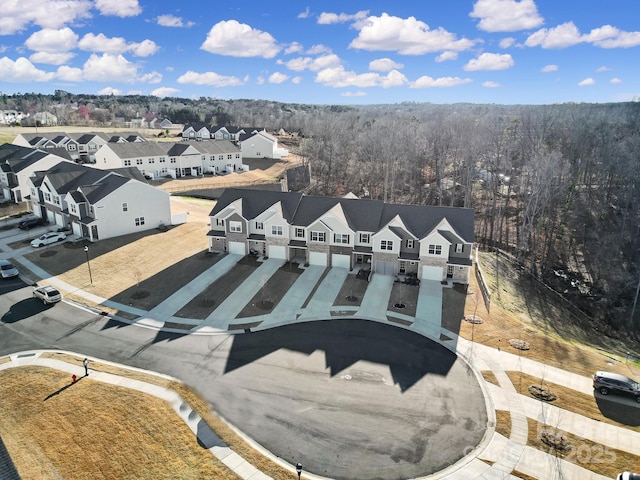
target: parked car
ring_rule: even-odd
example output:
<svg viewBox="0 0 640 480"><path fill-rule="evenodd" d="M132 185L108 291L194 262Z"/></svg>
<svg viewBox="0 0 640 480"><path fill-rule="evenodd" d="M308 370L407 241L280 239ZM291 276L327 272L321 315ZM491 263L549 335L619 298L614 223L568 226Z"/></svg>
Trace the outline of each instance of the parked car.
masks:
<svg viewBox="0 0 640 480"><path fill-rule="evenodd" d="M67 235L63 232L47 232L31 242L31 247L40 247L54 243L64 241Z"/></svg>
<svg viewBox="0 0 640 480"><path fill-rule="evenodd" d="M599 371L593 375L593 386L596 391L603 395L614 394L628 396L633 398L640 403L640 385L635 381L621 374Z"/></svg>
<svg viewBox="0 0 640 480"><path fill-rule="evenodd" d="M23 220L18 223L18 228L24 230L29 230L38 226L44 225L46 222L43 218L37 217L33 216L35 217L30 217Z"/></svg>
<svg viewBox="0 0 640 480"><path fill-rule="evenodd" d="M618 474L616 478L618 480L640 480L640 474L637 474L629 472L623 472L619 474Z"/></svg>
<svg viewBox="0 0 640 480"><path fill-rule="evenodd" d="M53 287L49 286L39 286L33 287L33 297L42 300L44 304L51 304L59 302L62 300L62 295L58 290Z"/></svg>
<svg viewBox="0 0 640 480"><path fill-rule="evenodd" d="M19 275L19 273L15 266L6 260L0 260L0 276L3 278L9 278L14 277Z"/></svg>

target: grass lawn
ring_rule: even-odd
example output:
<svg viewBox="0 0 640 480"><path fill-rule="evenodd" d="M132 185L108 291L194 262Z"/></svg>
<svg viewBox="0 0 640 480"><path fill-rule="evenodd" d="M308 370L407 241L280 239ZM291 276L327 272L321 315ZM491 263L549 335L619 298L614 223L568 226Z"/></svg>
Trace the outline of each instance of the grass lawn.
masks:
<svg viewBox="0 0 640 480"><path fill-rule="evenodd" d="M159 399L123 388L94 381L89 377L83 377L73 385L68 374L47 368L34 366L0 371L0 412L3 420L0 424L0 435L21 478L28 479L84 478L109 480L126 478L137 479L181 479L204 478L234 479L238 477L208 451L199 446L194 434L175 413L169 404Z"/></svg>

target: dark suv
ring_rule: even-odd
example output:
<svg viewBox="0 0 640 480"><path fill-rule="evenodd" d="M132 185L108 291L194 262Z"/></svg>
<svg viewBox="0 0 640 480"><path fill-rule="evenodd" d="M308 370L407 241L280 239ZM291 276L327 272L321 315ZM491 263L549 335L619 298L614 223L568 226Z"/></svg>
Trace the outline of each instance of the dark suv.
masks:
<svg viewBox="0 0 640 480"><path fill-rule="evenodd" d="M633 397L636 401L640 403L640 385L635 381L623 375L614 373L598 371L593 376L593 388L603 395L608 395L609 393Z"/></svg>
<svg viewBox="0 0 640 480"><path fill-rule="evenodd" d="M29 230L32 228L43 225L46 223L44 219L39 217L30 217L19 222L18 224L18 228L24 230Z"/></svg>

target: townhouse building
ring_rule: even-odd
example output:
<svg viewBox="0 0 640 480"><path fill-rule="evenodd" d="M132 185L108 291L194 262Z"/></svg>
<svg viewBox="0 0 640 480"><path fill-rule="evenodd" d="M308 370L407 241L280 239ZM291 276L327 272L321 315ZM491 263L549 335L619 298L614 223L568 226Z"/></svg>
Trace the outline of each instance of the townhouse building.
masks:
<svg viewBox="0 0 640 480"><path fill-rule="evenodd" d="M307 264L350 269L367 268L379 274L394 275L413 275L417 278L468 284L472 263L472 246L474 242L473 210L461 208L390 204L377 200L360 199L350 196L341 198L309 196L294 192L272 192L231 188L225 190L210 213L209 251L259 255Z"/></svg>
<svg viewBox="0 0 640 480"><path fill-rule="evenodd" d="M46 171L35 172L29 179L30 191L28 202L30 210L37 216L47 219L50 224L72 231L73 236L94 241L156 228L171 224L170 194L149 185L136 168L129 168L110 170L103 170L71 162L61 162Z"/></svg>

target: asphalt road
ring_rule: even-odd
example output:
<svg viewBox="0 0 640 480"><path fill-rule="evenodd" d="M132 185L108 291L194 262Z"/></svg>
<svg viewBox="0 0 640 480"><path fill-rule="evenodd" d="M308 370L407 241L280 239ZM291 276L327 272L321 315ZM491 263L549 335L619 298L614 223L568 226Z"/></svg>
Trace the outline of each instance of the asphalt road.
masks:
<svg viewBox="0 0 640 480"><path fill-rule="evenodd" d="M481 440L486 429L487 415L481 390L472 372L448 350L416 334L388 325L356 320L335 320L286 326L267 331L240 335L188 336L164 333L123 324L62 303L48 308L31 298L31 290L14 279L0 284L0 311L4 312L0 324L0 354L39 348L57 348L172 375L198 390L217 412L270 451L292 464L302 462L306 471L338 479L399 479L425 475L439 470L457 461Z"/></svg>

